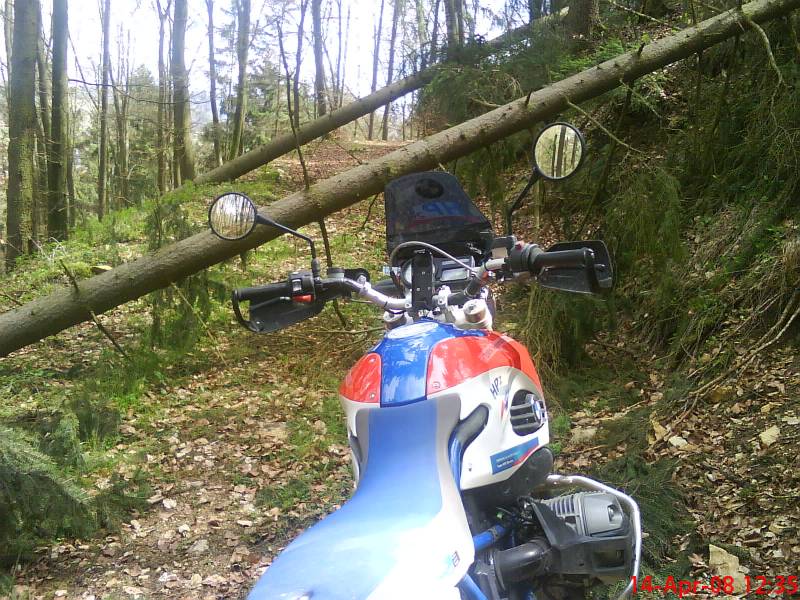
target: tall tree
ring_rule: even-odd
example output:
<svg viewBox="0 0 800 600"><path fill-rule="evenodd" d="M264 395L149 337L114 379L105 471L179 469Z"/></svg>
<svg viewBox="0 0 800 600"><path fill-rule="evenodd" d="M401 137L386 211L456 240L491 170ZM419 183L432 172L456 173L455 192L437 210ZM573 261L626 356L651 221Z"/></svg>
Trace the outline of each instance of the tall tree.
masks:
<svg viewBox="0 0 800 600"><path fill-rule="evenodd" d="M52 69L52 116L48 157L48 214L47 225L49 237L61 240L68 238L68 211L66 187L67 147L67 118L68 114L67 77L68 9L68 0L53 0L52 29L53 50Z"/></svg>
<svg viewBox="0 0 800 600"><path fill-rule="evenodd" d="M302 44L304 32L304 25L308 4L308 0L301 0L300 7L300 17L298 25L297 38L297 44L295 58L295 68L292 85L293 89L293 104L295 108L293 118L295 129L298 129L300 125L300 96L299 87L300 69L302 61Z"/></svg>
<svg viewBox="0 0 800 600"><path fill-rule="evenodd" d="M102 15L102 26L103 32L101 65L102 73L102 85L100 91L100 133L98 174L97 213L98 219L102 220L106 212L108 157L108 88L110 76L110 16L111 4L110 0L104 0Z"/></svg>
<svg viewBox="0 0 800 600"><path fill-rule="evenodd" d="M544 0L528 0L528 11L529 23L532 23L543 16Z"/></svg>
<svg viewBox="0 0 800 600"><path fill-rule="evenodd" d="M174 6L171 57L171 66L173 90L174 148L180 172L181 181L191 180L195 179L195 167L194 152L191 134L191 118L188 75L185 64L184 52L185 46L185 35L188 17L188 11L187 0L175 0Z"/></svg>
<svg viewBox="0 0 800 600"><path fill-rule="evenodd" d="M5 0L4 5L3 19L5 48L7 60L7 75L10 80L11 74L11 62L10 58L12 54L13 22L14 22L13 11L13 0ZM7 95L9 91L7 87L6 91Z"/></svg>
<svg viewBox="0 0 800 600"><path fill-rule="evenodd" d="M241 153L242 136L247 100L247 65L250 40L250 19L251 5L250 0L234 0L234 5L237 17L237 34L236 49L238 65L238 74L236 90L236 100L233 127L227 160L232 160Z"/></svg>
<svg viewBox="0 0 800 600"><path fill-rule="evenodd" d="M462 41L462 32L459 26L459 17L460 11L458 10L463 0L444 0L445 14L445 19L447 34L447 55L448 59L452 59L456 57Z"/></svg>
<svg viewBox="0 0 800 600"><path fill-rule="evenodd" d="M333 83L333 97L331 101L333 109L341 107L340 101L342 84L340 79L342 72L342 52L343 48L342 23L342 0L336 0L337 4L338 15L337 24L338 24L337 31L337 56L335 72L332 76L334 80ZM349 6L348 8L348 19L349 17Z"/></svg>
<svg viewBox="0 0 800 600"><path fill-rule="evenodd" d="M392 26L390 41L387 74L387 86L391 84L394 73L394 67L397 33L399 17L404 8L404 4L403 0L394 0L394 6ZM382 127L382 140L388 140L388 131L391 103L387 103L384 108Z"/></svg>
<svg viewBox="0 0 800 600"><path fill-rule="evenodd" d="M167 147L166 136L166 106L169 100L167 72L164 56L165 34L165 27L171 4L171 0L166 0L166 4L162 6L161 0L155 0L155 5L158 13L159 21L158 72L158 92L157 119L157 186L160 193L164 194L167 190L167 158L166 151ZM215 96L212 94L212 102L215 102Z"/></svg>
<svg viewBox="0 0 800 600"><path fill-rule="evenodd" d="M315 90L316 108L317 116L323 116L327 113L326 97L325 74L323 58L323 37L322 18L321 14L322 10L322 0L312 0L313 42L315 66Z"/></svg>
<svg viewBox="0 0 800 600"><path fill-rule="evenodd" d="M206 0L206 4L208 19L208 28L207 32L209 51L210 102L212 114L212 137L214 153L214 163L216 168L222 164L221 135L219 113L217 102L217 74L216 59L214 37L215 33L213 17L214 5L213 0Z"/></svg>
<svg viewBox="0 0 800 600"><path fill-rule="evenodd" d="M129 141L128 128L128 118L130 94L130 60L129 56L130 48L130 30L128 34L127 47L123 48L122 28L120 27L118 42L118 74L115 80L112 70L111 77L116 128L116 150L114 156L116 179L116 203L118 207L129 205L131 201L130 194Z"/></svg>
<svg viewBox="0 0 800 600"><path fill-rule="evenodd" d="M427 22L423 0L415 0L416 29L417 37L417 43L419 55L420 69L423 70L427 67L427 59L426 52L429 52L429 40L428 35Z"/></svg>
<svg viewBox="0 0 800 600"><path fill-rule="evenodd" d="M569 7L569 11L566 20L567 27L570 32L577 35L591 36L595 28L599 23L599 0L570 0Z"/></svg>
<svg viewBox="0 0 800 600"><path fill-rule="evenodd" d="M378 23L374 33L374 47L372 72L371 93L375 93L377 86L377 79L379 63L380 45L382 30L382 26L385 0L381 0ZM370 113L368 129L368 139L372 141L374 130L374 118L375 116L374 111Z"/></svg>
<svg viewBox="0 0 800 600"><path fill-rule="evenodd" d="M47 237L48 155L51 143L51 118L50 113L51 91L51 77L49 67L49 42L45 35L44 29L40 17L40 27L37 56L38 88L39 103L35 160L35 170L36 174L34 190L34 203L32 211L32 231L34 242L43 237Z"/></svg>
<svg viewBox="0 0 800 600"><path fill-rule="evenodd" d="M11 103L9 113L9 139L8 152L9 174L7 193L7 237L6 264L7 270L13 269L16 257L26 252L31 236L31 212L33 203L34 171L33 157L36 133L35 76L37 53L37 44L41 15L38 1L18 1L14 2L14 20L9 89Z"/></svg>
<svg viewBox="0 0 800 600"><path fill-rule="evenodd" d="M344 97L344 90L346 78L346 72L347 56L350 25L351 7L348 6L344 36L344 42L342 40L341 30L339 37L339 47L341 47L343 42L344 46L342 53L341 60L337 61L341 64L341 71L338 77L338 90L339 94L338 103L338 108L342 108ZM339 67L337 64L337 72L339 71Z"/></svg>

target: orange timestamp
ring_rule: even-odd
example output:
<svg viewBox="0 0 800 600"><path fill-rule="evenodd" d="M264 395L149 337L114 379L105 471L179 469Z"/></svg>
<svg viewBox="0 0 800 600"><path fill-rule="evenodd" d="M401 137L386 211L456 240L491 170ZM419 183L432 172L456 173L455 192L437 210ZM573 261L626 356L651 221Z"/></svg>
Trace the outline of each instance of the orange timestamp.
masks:
<svg viewBox="0 0 800 600"><path fill-rule="evenodd" d="M800 590L800 583L797 576L778 576L770 577L745 575L744 580L744 586L737 586L735 579L731 576L712 576L708 582L693 580L677 579L672 576L668 576L662 585L658 585L650 575L643 578L632 577L632 590L633 594L644 592L676 595L680 598L691 595L699 594L724 595L746 595L750 594L778 596L782 595L789 596L796 595Z"/></svg>

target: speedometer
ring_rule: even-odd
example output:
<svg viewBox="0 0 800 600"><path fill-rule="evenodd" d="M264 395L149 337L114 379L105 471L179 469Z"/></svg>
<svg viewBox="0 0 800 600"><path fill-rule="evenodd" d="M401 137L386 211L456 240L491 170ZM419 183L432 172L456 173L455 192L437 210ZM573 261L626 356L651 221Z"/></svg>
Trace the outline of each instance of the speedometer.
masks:
<svg viewBox="0 0 800 600"><path fill-rule="evenodd" d="M468 281L470 274L469 270L457 262L450 260L433 259L433 280L440 283L446 283ZM412 260L408 260L401 267L400 274L403 284L407 287L412 287L413 271ZM476 266L473 256L467 256L465 257L458 257L460 261L472 267Z"/></svg>

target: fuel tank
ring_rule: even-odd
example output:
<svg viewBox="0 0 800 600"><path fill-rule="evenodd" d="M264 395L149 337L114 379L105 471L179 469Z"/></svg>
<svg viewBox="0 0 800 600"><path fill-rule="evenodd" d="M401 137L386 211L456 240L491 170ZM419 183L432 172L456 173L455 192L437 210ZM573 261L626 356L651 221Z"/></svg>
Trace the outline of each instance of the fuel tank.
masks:
<svg viewBox="0 0 800 600"><path fill-rule="evenodd" d="M394 408L420 402L437 402L456 397L460 406L460 418L464 419L479 406L484 405L489 409L489 417L483 430L464 452L459 485L462 490L476 488L505 480L510 477L531 454L549 442L547 415L539 378L526 347L507 336L487 330L461 330L450 324L429 320L421 321L388 331L377 345L351 368L340 387L340 398L346 414L355 471L358 478L362 460L368 449L362 446L356 435L356 415L363 410L390 411Z"/></svg>

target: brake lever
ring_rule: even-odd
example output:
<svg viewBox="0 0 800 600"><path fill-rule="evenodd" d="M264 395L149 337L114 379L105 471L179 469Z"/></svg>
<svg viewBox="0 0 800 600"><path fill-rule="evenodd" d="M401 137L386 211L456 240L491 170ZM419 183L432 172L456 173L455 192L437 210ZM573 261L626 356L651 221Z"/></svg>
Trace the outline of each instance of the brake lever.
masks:
<svg viewBox="0 0 800 600"><path fill-rule="evenodd" d="M259 332L255 327L250 320L245 320L240 310L239 301L235 290L232 294L232 304L233 310L239 324L244 327L253 332Z"/></svg>

